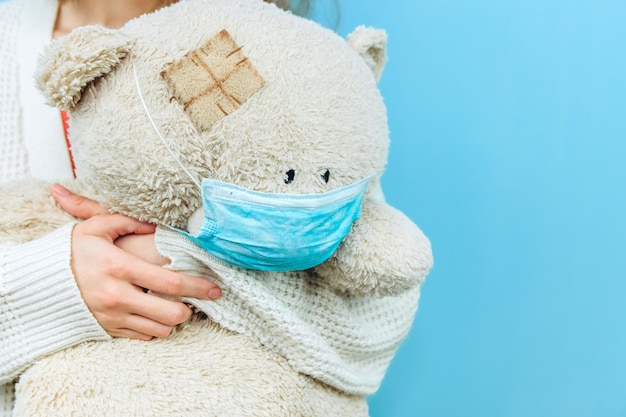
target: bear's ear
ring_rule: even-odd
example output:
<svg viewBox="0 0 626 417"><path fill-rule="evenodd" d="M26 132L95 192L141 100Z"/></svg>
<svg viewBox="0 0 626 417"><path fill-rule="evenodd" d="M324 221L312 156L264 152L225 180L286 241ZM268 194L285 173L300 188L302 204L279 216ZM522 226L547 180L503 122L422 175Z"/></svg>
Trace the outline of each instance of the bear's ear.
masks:
<svg viewBox="0 0 626 417"><path fill-rule="evenodd" d="M37 86L43 93L49 104L64 110L71 110L79 100L86 86L96 79L112 71L129 52L130 41L117 31L98 26L84 26L76 29L47 48L39 59L37 72L35 76Z"/></svg>
<svg viewBox="0 0 626 417"><path fill-rule="evenodd" d="M352 33L347 36L347 41L358 53L361 56L372 71L377 81L379 80L382 74L387 58L386 52L387 38L386 31L363 26L358 26Z"/></svg>

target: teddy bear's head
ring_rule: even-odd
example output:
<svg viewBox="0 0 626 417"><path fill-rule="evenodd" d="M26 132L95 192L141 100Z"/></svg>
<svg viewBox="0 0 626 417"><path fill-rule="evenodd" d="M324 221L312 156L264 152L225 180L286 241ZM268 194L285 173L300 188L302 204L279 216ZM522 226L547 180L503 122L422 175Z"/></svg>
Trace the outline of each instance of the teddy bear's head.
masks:
<svg viewBox="0 0 626 417"><path fill-rule="evenodd" d="M331 193L333 197L369 177L359 195L355 211L348 216L334 213L331 220L308 224L306 214L296 227L268 227L265 216L256 217L274 240L277 229L294 240L293 249L300 257L302 228L313 230L311 242L321 241L326 227L335 243L318 262L308 262L338 290L356 293L392 294L414 287L424 279L432 263L429 241L409 218L385 203L379 180L386 163L389 143L386 111L377 83L385 63L386 36L383 31L360 27L345 39L315 23L293 15L260 0L184 0L133 20L117 31L95 26L79 28L51 46L41 59L36 80L50 103L70 113L70 137L79 181L91 188L89 194L110 209L145 221L186 229L192 234L205 229L201 184L215 182L244 189L248 196L257 192L274 197L286 195L314 199ZM253 245L258 228L232 221L237 232L249 229ZM276 254L287 247L280 238L276 239ZM332 222L342 221L340 237ZM218 194L204 196L205 203ZM299 263L295 270L310 268Z"/></svg>
<svg viewBox="0 0 626 417"><path fill-rule="evenodd" d="M187 0L133 20L117 31L94 26L77 29L52 47L43 58L37 80L50 102L70 113L70 133L78 178L93 188L100 201L112 210L145 220L184 228L201 205L200 192L195 182L207 177L259 192L299 194L323 193L374 175L369 187L376 185L387 160L388 137L386 111L376 84L385 60L385 34L372 29L358 28L346 41L323 27L258 0Z"/></svg>

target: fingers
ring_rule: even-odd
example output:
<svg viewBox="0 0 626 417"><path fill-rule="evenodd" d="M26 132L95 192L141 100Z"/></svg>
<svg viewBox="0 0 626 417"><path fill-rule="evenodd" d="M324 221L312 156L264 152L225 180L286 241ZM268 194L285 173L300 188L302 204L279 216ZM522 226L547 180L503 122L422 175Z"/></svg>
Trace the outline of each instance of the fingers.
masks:
<svg viewBox="0 0 626 417"><path fill-rule="evenodd" d="M221 290L217 285L205 278L191 276L174 271L146 262L139 258L120 250L114 253L114 257L107 260L107 274L129 283L139 288L144 288L173 297L188 297L202 299L215 299L221 297Z"/></svg>
<svg viewBox="0 0 626 417"><path fill-rule="evenodd" d="M153 294L146 294L141 291L136 298L131 301L128 307L134 314L132 322L135 325L129 326L138 331L160 337L165 337L169 335L173 326L186 322L192 317L192 310L186 305L180 302L165 299ZM146 317L150 317L150 323L142 323L134 318L141 319Z"/></svg>
<svg viewBox="0 0 626 417"><path fill-rule="evenodd" d="M115 282L112 289L105 289L90 298L90 309L102 327L112 336L148 340L155 337L162 338L170 335L174 326L186 322L191 318L192 312L188 306L180 302L165 299L153 294L147 294L141 289L124 282Z"/></svg>
<svg viewBox="0 0 626 417"><path fill-rule="evenodd" d="M173 326L183 323L191 318L192 310L184 303L166 299L154 294L144 293L143 289L118 282L114 290L104 291L96 295L93 300L99 306L97 311L101 325L111 329L130 329L141 333L158 337L165 337L169 335ZM110 314L117 311L122 311L127 314Z"/></svg>
<svg viewBox="0 0 626 417"><path fill-rule="evenodd" d="M119 237L131 234L143 234L154 233L156 226L148 223L144 223L129 217L117 214L99 214L92 217L76 226L80 233L87 235L106 237L109 241L113 242Z"/></svg>
<svg viewBox="0 0 626 417"><path fill-rule="evenodd" d="M189 319L192 311L182 303L165 299L151 294L144 294L142 288L176 297L190 297L202 299L213 299L221 296L221 290L213 283L203 278L189 276L154 265L118 247L114 243L119 236L125 236L132 233L145 233L146 240L153 240L154 226L145 224L121 215L98 214L76 225L73 230L71 264L76 282L86 305L103 328L112 336L148 340L153 337L167 337L174 326Z"/></svg>
<svg viewBox="0 0 626 417"><path fill-rule="evenodd" d="M145 298L140 302L130 303L129 308L137 308L136 314L129 315L126 322L123 326L141 334L159 338L164 338L169 336L176 325L186 322L191 318L192 312L190 308L184 304L164 299L155 295L141 293Z"/></svg>
<svg viewBox="0 0 626 417"><path fill-rule="evenodd" d="M101 215L108 215L115 220L115 223L108 222L91 222L86 224L87 232L93 234L106 234L114 240L118 237L130 234L139 234L154 233L155 226L121 215L109 215L107 208L102 207L99 203L86 197L76 194L59 184L54 184L51 189L51 193L59 205L67 212L72 215L81 219L89 219Z"/></svg>
<svg viewBox="0 0 626 417"><path fill-rule="evenodd" d="M130 268L123 274L132 278L131 282L138 287L147 288L155 292L165 294L174 297L188 297L202 299L218 299L221 295L221 290L216 284L204 278L191 276L175 272L158 266L145 263L129 263L125 265Z"/></svg>
<svg viewBox="0 0 626 417"><path fill-rule="evenodd" d="M173 323L169 325L164 324L151 320L139 315L127 315L125 323L121 323L112 330L109 334L115 337L126 337L135 339L148 340L155 338L163 338L167 337L172 333L173 329L176 325L188 320L191 315L191 310L185 306L189 312L186 316L188 317L179 323ZM151 296L155 298L159 297Z"/></svg>
<svg viewBox="0 0 626 417"><path fill-rule="evenodd" d="M87 219L96 215L109 213L108 211L97 202L88 198L76 194L59 184L54 184L51 189L51 192L54 198L61 207L68 213L80 219Z"/></svg>

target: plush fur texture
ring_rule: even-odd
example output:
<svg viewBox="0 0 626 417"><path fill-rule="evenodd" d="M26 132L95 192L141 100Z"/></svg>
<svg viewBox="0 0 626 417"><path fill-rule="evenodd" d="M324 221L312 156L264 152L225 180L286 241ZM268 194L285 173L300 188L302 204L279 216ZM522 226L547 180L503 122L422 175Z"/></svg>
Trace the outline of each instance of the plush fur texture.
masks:
<svg viewBox="0 0 626 417"><path fill-rule="evenodd" d="M50 183L34 180L20 180L2 188L3 197L2 204L3 210L0 210L0 240L4 242L23 243L33 240L44 235L69 222L78 221L60 209L50 194ZM80 193L87 192L77 181L65 184Z"/></svg>
<svg viewBox="0 0 626 417"><path fill-rule="evenodd" d="M67 110L73 107L80 98L82 92L88 83L112 70L128 52L128 41L117 32L101 27L89 29L93 32L97 32L99 42L95 43L91 42L93 35L88 37L76 36L71 37L71 44L66 45L61 53L52 55L52 62L41 70L37 78L38 86L48 97L48 101L63 110ZM60 89L55 87L60 85L64 86Z"/></svg>
<svg viewBox="0 0 626 417"><path fill-rule="evenodd" d="M17 400L14 415L37 417L86 415L92 417L131 416L268 416L300 416L315 417L367 415L367 403L360 397L348 396L301 374L295 373L283 358L274 354L249 338L228 331L209 321L194 321L167 339L159 339L149 343L116 339L109 342L86 343L44 359L21 376L16 392ZM91 357L95 348L99 353L99 361L85 361L84 357ZM71 374L62 369L73 369Z"/></svg>
<svg viewBox="0 0 626 417"><path fill-rule="evenodd" d="M337 358L319 370L315 353L300 349L309 341L287 338L280 333L261 334L246 326L229 326L242 334L226 330L208 320L191 323L171 338L146 343L124 340L84 344L45 358L22 375L18 384L16 416L73 415L84 409L88 415L121 415L366 416L365 396L375 391L395 350L410 328L421 284L433 263L429 241L412 221L386 203L379 187L389 144L385 106L376 85L385 64L385 32L361 27L346 40L312 22L294 16L257 0L188 0L134 20L115 32L96 27L81 28L55 44L42 58L38 80L50 102L69 111L73 149L79 181L66 185L98 200L110 210L160 224L185 228L200 208L199 190L159 139L139 99L139 89L153 120L173 151L194 179L212 178L262 192L300 194L325 192L374 175L363 201L361 216L335 254L313 271L295 271L295 282L313 282L313 286L299 288L304 292L324 291L327 300L347 306L358 303L354 317L324 317L324 309L311 311L294 321L319 335L337 339L328 345ZM165 69L199 48L225 28L265 83L223 118L199 123L162 76ZM26 242L68 220L51 201L45 184L23 183L5 190L13 210L0 220L0 237ZM386 314L366 316L368 302L393 305L397 295L407 306L387 307ZM226 268L218 274L224 288L242 277L240 272ZM218 302L205 310L213 320L227 327L234 322L221 317ZM281 329L285 315L253 323ZM344 336L363 325L371 334L352 340ZM246 274L249 282L272 280L272 274ZM377 364L374 376L362 372L371 362ZM332 366L346 362L360 374Z"/></svg>

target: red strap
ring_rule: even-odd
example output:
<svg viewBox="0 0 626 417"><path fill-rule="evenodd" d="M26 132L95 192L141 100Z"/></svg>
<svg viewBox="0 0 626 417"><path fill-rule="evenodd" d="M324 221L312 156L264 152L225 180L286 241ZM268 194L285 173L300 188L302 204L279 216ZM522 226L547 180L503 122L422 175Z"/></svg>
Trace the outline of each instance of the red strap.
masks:
<svg viewBox="0 0 626 417"><path fill-rule="evenodd" d="M71 165L73 177L76 178L76 171L73 157L71 149L71 143L69 139L69 117L66 111L61 110L61 117L64 131L64 135L67 149L69 158Z"/></svg>

